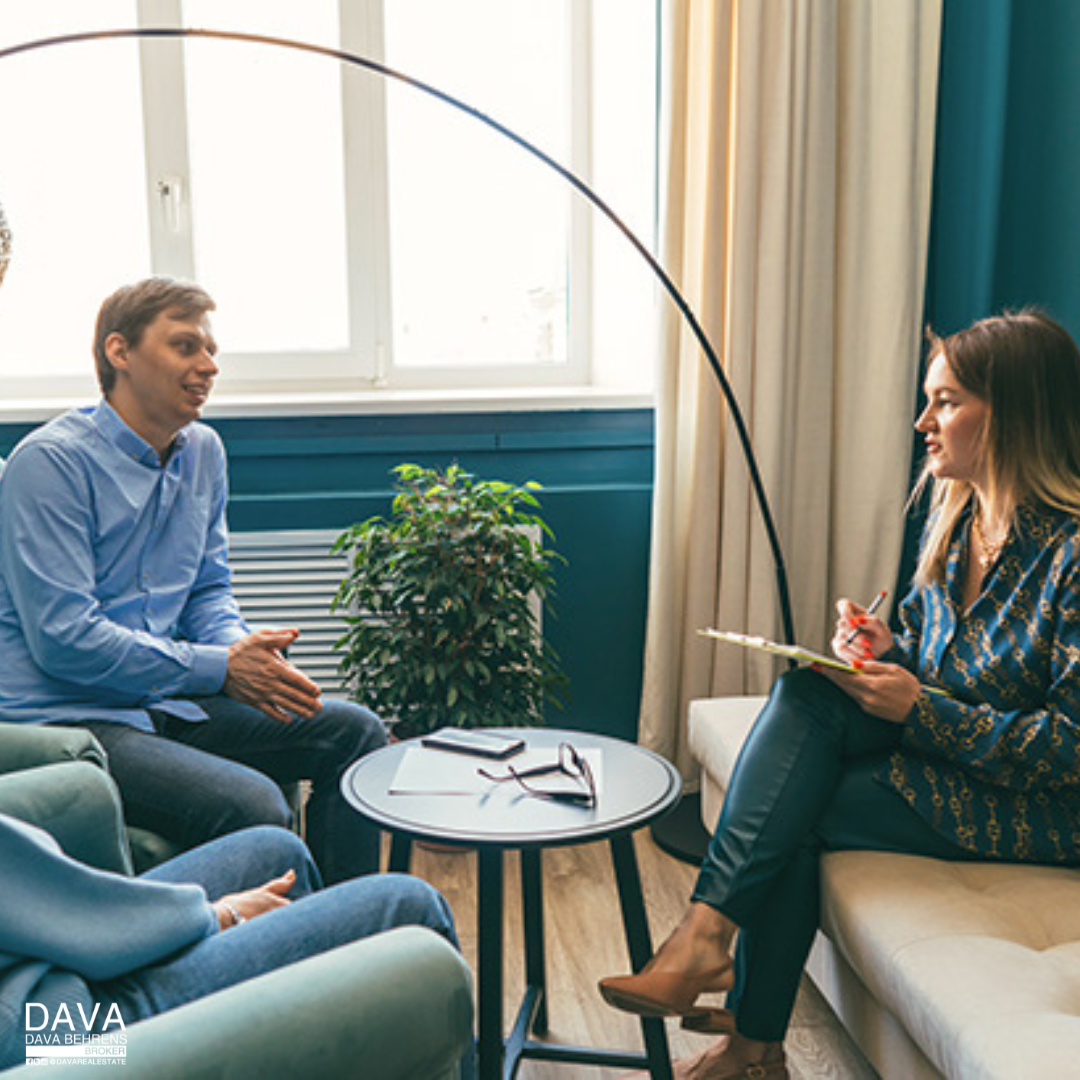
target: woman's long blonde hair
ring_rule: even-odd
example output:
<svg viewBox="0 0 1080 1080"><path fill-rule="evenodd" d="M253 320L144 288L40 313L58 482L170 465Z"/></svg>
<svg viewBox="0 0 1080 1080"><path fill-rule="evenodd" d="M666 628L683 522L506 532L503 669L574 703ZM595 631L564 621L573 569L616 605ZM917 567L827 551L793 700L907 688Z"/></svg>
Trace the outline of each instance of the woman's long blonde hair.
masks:
<svg viewBox="0 0 1080 1080"><path fill-rule="evenodd" d="M1080 351L1066 330L1041 311L1026 309L982 320L944 340L929 332L931 360L941 354L960 385L989 406L981 451L985 466L990 500L1014 519L1017 507L1027 500L1080 516ZM925 466L913 499L931 483L931 513L914 579L919 585L942 580L948 551L958 523L976 495L973 486L965 481L932 478Z"/></svg>

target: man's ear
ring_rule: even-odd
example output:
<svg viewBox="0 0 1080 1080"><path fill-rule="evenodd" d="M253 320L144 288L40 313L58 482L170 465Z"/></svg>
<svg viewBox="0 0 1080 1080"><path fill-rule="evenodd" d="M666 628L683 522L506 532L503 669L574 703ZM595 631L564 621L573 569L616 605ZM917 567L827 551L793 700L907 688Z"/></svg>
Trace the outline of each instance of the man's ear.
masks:
<svg viewBox="0 0 1080 1080"><path fill-rule="evenodd" d="M128 343L125 337L118 332L114 332L106 338L104 345L105 354L113 368L117 370L125 370L128 365Z"/></svg>

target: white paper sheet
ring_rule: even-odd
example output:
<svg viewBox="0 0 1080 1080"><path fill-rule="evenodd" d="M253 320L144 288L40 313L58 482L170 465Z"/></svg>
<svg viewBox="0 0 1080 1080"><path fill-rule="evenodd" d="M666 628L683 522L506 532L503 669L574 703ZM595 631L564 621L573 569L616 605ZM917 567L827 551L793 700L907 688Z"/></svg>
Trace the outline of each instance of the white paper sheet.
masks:
<svg viewBox="0 0 1080 1080"><path fill-rule="evenodd" d="M508 776L508 763L518 772L558 761L557 748L527 749L503 762L415 745L405 752L389 789L389 794L415 794L464 795L489 793L494 788L504 788L515 794L522 794L522 787L513 779L497 783L479 774L478 768L498 777ZM526 783L540 791L585 791L584 785L563 773L552 773L536 777L525 777ZM599 796L602 789L602 753L598 748L578 751L590 766Z"/></svg>

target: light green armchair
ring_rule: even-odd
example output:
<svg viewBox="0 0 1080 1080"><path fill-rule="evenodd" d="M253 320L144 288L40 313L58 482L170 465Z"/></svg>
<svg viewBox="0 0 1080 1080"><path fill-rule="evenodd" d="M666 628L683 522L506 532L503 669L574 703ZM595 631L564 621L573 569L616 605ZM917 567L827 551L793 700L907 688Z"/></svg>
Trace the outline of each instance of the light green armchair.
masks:
<svg viewBox="0 0 1080 1080"><path fill-rule="evenodd" d="M470 973L461 957L441 936L420 927L407 927L372 937L270 973L128 1028L124 1075L131 1080L193 1080L223 1078L271 1080L298 1076L382 1080L450 1080L458 1076L458 1063L471 1042L473 1011ZM49 830L69 855L104 869L129 873L130 861L116 787L102 767L85 759L34 767L24 739L21 770L10 771L13 752L0 765L0 811ZM68 1066L17 1067L6 1076L70 1074Z"/></svg>

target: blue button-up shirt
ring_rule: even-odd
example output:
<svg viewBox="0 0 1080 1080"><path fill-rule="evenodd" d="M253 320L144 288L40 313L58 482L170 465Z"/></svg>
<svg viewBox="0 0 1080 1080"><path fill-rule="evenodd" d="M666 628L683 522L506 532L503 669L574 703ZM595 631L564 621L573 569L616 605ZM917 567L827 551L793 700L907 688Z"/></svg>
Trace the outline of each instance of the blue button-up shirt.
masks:
<svg viewBox="0 0 1080 1080"><path fill-rule="evenodd" d="M0 478L0 720L38 722L114 721L150 730L149 706L196 720L204 713L187 699L221 691L227 671L228 646L248 633L231 591L225 518L227 491L225 452L215 431L197 423L181 431L166 462L104 402L94 407L69 412L32 433L17 446Z"/></svg>

